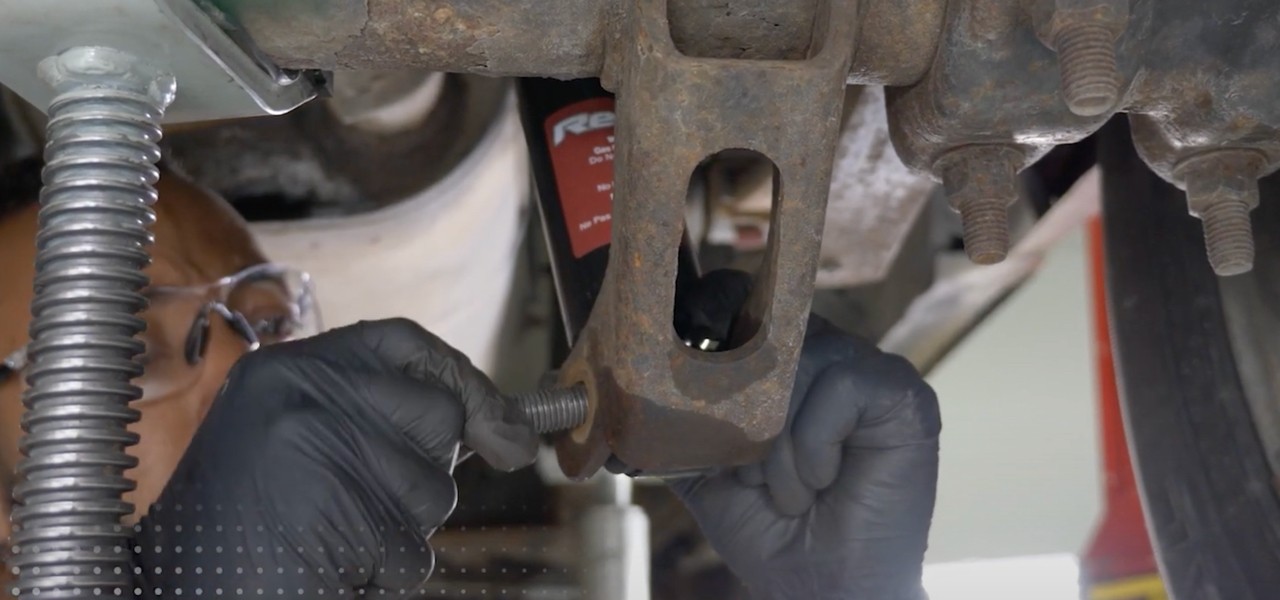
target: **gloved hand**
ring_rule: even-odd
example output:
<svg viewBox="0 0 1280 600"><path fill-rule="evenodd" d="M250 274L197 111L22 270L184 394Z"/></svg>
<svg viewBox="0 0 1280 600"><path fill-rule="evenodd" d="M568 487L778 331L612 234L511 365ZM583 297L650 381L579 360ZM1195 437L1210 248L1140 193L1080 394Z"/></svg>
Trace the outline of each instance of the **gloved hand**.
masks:
<svg viewBox="0 0 1280 600"><path fill-rule="evenodd" d="M363 322L303 341L274 346L246 355L235 367L156 505L139 524L135 552L144 597L185 595L354 598L359 593L412 594L432 572L433 556L427 538L455 508L456 488L450 474L462 442L497 468L510 470L532 462L538 439L520 412L505 402L490 381L460 353L408 320Z"/></svg>
<svg viewBox="0 0 1280 600"><path fill-rule="evenodd" d="M674 481L671 486L692 512L710 542L757 599L919 600L926 597L921 587L922 563L934 506L938 466L939 406L932 390L905 359L881 352L869 343L842 332L817 316L810 318L785 428L763 463L698 478ZM750 283L726 281L723 272L705 280L711 287L691 293L687 300L702 320L728 320L745 298Z"/></svg>

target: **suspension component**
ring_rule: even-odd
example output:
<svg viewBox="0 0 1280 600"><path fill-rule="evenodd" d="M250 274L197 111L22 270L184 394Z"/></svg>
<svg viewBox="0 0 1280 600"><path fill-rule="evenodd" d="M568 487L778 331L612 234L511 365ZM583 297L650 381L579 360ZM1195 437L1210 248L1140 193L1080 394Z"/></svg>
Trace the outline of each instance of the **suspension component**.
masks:
<svg viewBox="0 0 1280 600"><path fill-rule="evenodd" d="M17 465L21 481L15 490L13 567L17 568L19 598L68 598L132 590L130 533L119 521L134 510L121 496L135 485L123 473L137 462L125 452L138 438L126 429L139 415L128 404L142 394L129 380L142 374L142 365L133 358L145 349L136 336L146 325L137 315L147 304L140 291L148 281L142 270L148 265L158 170L160 121L175 92L175 78L124 52L102 47L76 47L40 63L40 75L57 92L50 106L37 254L28 371L21 449L26 458Z"/></svg>
<svg viewBox="0 0 1280 600"><path fill-rule="evenodd" d="M1116 49L1117 39L1126 27L1129 19L1128 2L1119 0L1041 0L1033 10L1037 33L1046 45L1057 52L1061 83L1061 95L1070 112L1083 117L1093 117L1113 111L1120 98L1123 80L1117 64Z"/></svg>
<svg viewBox="0 0 1280 600"><path fill-rule="evenodd" d="M1223 145L1204 145L1205 138L1194 127L1183 128L1183 123L1144 115L1129 115L1131 133L1137 153L1162 178L1185 191L1187 211L1202 221L1205 247L1211 267L1218 276L1239 275L1251 271L1254 265L1255 244L1251 213L1259 204L1259 179L1275 171L1280 165L1280 137L1258 136Z"/></svg>
<svg viewBox="0 0 1280 600"><path fill-rule="evenodd" d="M1023 159L1022 151L1011 145L971 145L949 151L940 158L935 168L940 174L948 202L961 215L965 252L974 263L986 265L1003 261L1010 249L1010 234L1007 210L1018 198L1017 173Z"/></svg>
<svg viewBox="0 0 1280 600"><path fill-rule="evenodd" d="M587 424L560 438L557 449L561 466L570 477L588 477L613 456L628 467L655 474L719 465L746 464L760 459L783 425L810 303L845 85L857 36L857 8L848 0L826 0L817 12L827 18L803 61L729 60L684 54L673 43L665 1L639 0L627 3L620 28L624 33L616 59L605 65L603 85L618 92L617 153L608 272L590 318L560 373L562 385L585 384L593 403ZM731 343L714 354L687 347L674 329L679 259L690 176L705 158L730 148L755 151L772 160L778 171L769 247ZM724 114L724 106L741 110Z"/></svg>
<svg viewBox="0 0 1280 600"><path fill-rule="evenodd" d="M1185 189L1189 212L1202 220L1205 236L1205 244L1211 266L1219 276L1230 276L1248 272L1253 268L1255 250L1250 212L1259 205L1259 174L1266 165L1266 157L1260 152L1249 150L1216 150L1192 157L1182 162L1174 171L1175 177Z"/></svg>
<svg viewBox="0 0 1280 600"><path fill-rule="evenodd" d="M526 77L518 82L521 115L529 150L542 225L552 266L557 299L567 344L573 345L588 322L605 279L612 236L615 122L615 98L594 79L564 81ZM523 410L540 434L561 434L582 426L592 411L586 387L574 385L515 396L514 402ZM694 251L686 235L679 246L676 270L677 295L698 279L699 269ZM679 332L690 329L677 316L673 325Z"/></svg>

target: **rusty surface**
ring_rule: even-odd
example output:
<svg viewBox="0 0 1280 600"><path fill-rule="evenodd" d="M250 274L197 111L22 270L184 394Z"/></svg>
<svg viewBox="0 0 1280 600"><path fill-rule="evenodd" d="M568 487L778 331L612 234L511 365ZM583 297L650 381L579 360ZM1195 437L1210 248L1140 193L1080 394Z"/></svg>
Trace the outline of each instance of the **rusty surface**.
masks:
<svg viewBox="0 0 1280 600"><path fill-rule="evenodd" d="M571 78L600 75L610 47L620 41L619 17L630 0L272 0L213 0L216 5L244 25L258 45L280 65L293 68L362 69L410 68L495 75L530 75ZM749 59L800 59L808 53L819 0L669 0L670 35L677 50L692 56ZM896 0L867 5L860 19L866 25L851 68L850 82L899 85L915 82L929 66L940 30L943 0Z"/></svg>
<svg viewBox="0 0 1280 600"><path fill-rule="evenodd" d="M858 43L848 83L855 84L897 86L909 85L920 80L931 65L937 49L947 2L943 0L880 0L864 1Z"/></svg>
<svg viewBox="0 0 1280 600"><path fill-rule="evenodd" d="M1176 164L1207 149L1238 148L1259 150L1268 156L1267 174L1280 162L1280 105L1272 101L1280 92L1280 25L1280 6L1266 0L1227 0L1216 2L1134 0L1125 4L1108 0L971 0L949 3L941 41L930 71L916 84L888 91L889 118L895 146L906 165L932 174L937 157L951 149L970 144L1013 144L1022 147L1027 165L1054 145L1075 142L1093 133L1115 112L1129 112L1134 125L1134 138L1145 161L1167 180L1173 181ZM1116 51L1121 101L1113 110L1090 118L1071 114L1062 98L1061 70L1055 52L1048 47L1058 8L1103 7L1127 5L1127 19L1110 24L1118 34Z"/></svg>
<svg viewBox="0 0 1280 600"><path fill-rule="evenodd" d="M348 69L392 69L411 68L496 75L535 74L566 77L596 74L603 63L605 30L610 3L593 0L271 0L216 0L216 4L243 25L261 49L283 66L301 68Z"/></svg>
<svg viewBox="0 0 1280 600"><path fill-rule="evenodd" d="M1021 3L1016 0L975 0L949 3L941 42L932 67L921 81L908 87L887 90L890 129L895 147L903 162L912 168L939 176L933 166L941 156L952 149L971 144L1010 144L1019 146L1025 155L1019 170L1035 161L1055 145L1079 141L1101 126L1110 115L1087 118L1072 114L1061 99L1057 54L1040 42Z"/></svg>
<svg viewBox="0 0 1280 600"><path fill-rule="evenodd" d="M1253 180L1280 168L1280 107L1274 100L1280 90L1280 6L1266 0L1225 0L1208 4L1191 0L971 0L950 3L934 65L920 82L888 92L889 113L893 143L907 166L941 177L938 158L960 148L976 146L1016 148L1022 155L1019 171L1057 144L1074 142L1090 135L1117 112L1129 112L1135 144L1144 161L1166 180L1187 188L1182 173L1181 165L1220 152L1265 158L1238 165L1249 173L1239 181L1254 189ZM1232 202L1229 215L1226 207L1204 214L1207 250L1218 274L1226 276L1247 270L1254 259L1246 203ZM985 245L969 255L997 259L1000 235L969 236L1002 216L994 209L965 217L966 244L980 236Z"/></svg>
<svg viewBox="0 0 1280 600"><path fill-rule="evenodd" d="M1268 158L1259 176L1273 172L1280 163L1280 104L1275 101L1280 91L1280 5L1263 0L1233 0L1208 6L1190 2L1169 3L1154 14L1150 7L1142 14L1144 35L1131 35L1121 39L1121 55L1143 55L1143 76L1134 82L1129 108L1133 139L1144 161L1166 180L1181 185L1174 172L1182 161L1211 150L1244 149L1259 151Z"/></svg>
<svg viewBox="0 0 1280 600"><path fill-rule="evenodd" d="M761 59L801 59L807 54L812 36L813 18L822 0L789 0L785 2L749 0L668 0L667 6L672 42L677 50L687 55L708 58Z"/></svg>
<svg viewBox="0 0 1280 600"><path fill-rule="evenodd" d="M934 168L940 173L947 202L961 216L965 252L975 264L990 265L1003 261L1009 251L1010 237L1008 210L1018 199L1017 171L1024 156L1015 146L995 144L961 146L950 151L940 157Z"/></svg>
<svg viewBox="0 0 1280 600"><path fill-rule="evenodd" d="M630 467L647 472L666 472L717 465L745 464L759 459L783 424L811 299L836 139L841 121L844 87L855 40L856 0L831 0L818 14L833 13L811 59L792 61L760 61L695 58L680 54L670 39L664 0L636 0L624 18L624 38L631 40L606 81L617 88L618 110L613 239L607 276L589 322L560 375L563 383L586 382L595 408L588 424L559 441L560 464L569 476L590 475L612 454ZM708 156L729 148L753 150L774 161L780 180L766 258L741 322L756 324L745 343L727 352L703 353L683 346L672 329L676 259L682 234L686 190L695 167Z"/></svg>
<svg viewBox="0 0 1280 600"><path fill-rule="evenodd" d="M1167 179L1174 180L1180 164L1211 151L1254 151L1265 158L1258 175L1276 170L1280 156L1280 6L1269 0L953 0L280 0L217 0L244 23L259 44L284 65L294 67L417 68L501 75L599 76L620 96L614 252L601 305L569 366L567 378L585 381L598 401L591 423L561 444L562 456L571 473L586 474L614 453L633 466L663 468L748 461L779 426L801 330L799 316L807 309L844 81L885 84L890 140L905 167L940 180L940 157L963 147L1007 148L1019 171L1056 145L1084 140L1117 112L1131 113L1136 144L1149 165ZM732 147L759 150L775 161L782 173L782 202L771 226L773 241L751 315L763 332L740 349L702 356L679 345L670 327L672 289L685 186L693 167L713 152ZM1066 76L1058 52L1054 15L1084 15L1101 6L1128 8L1115 22L1115 89L1092 97L1094 53L1079 51ZM1077 87L1075 111L1065 102L1063 87ZM828 237L867 233L827 227ZM1012 183L1003 166L993 189Z"/></svg>

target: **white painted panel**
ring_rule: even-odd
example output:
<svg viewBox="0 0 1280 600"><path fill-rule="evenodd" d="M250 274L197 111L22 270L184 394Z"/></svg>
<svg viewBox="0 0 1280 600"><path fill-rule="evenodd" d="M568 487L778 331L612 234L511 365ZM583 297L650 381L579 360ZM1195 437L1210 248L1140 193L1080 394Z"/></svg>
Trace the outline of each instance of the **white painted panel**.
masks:
<svg viewBox="0 0 1280 600"><path fill-rule="evenodd" d="M1077 552L1085 545L1101 507L1102 485L1089 275L1084 231L1075 231L1051 251L1040 272L1011 297L934 370L930 379L939 396L944 418L939 496L928 558L931 562Z"/></svg>

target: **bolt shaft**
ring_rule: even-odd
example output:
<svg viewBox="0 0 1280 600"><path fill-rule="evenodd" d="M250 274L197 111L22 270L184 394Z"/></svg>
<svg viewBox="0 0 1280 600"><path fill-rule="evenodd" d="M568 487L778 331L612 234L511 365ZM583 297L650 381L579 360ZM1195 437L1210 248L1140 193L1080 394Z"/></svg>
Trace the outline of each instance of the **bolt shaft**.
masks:
<svg viewBox="0 0 1280 600"><path fill-rule="evenodd" d="M119 522L135 508L122 497L136 486L126 473L138 462L125 451L139 439L127 426L138 419L138 411L128 405L142 394L130 381L144 370L135 357L145 349L136 336L146 324L138 315L147 305L140 291L145 286L156 190L162 117L176 85L172 77L149 68L137 57L111 48L74 47L39 63L40 76L58 93L49 106L39 230L26 392L22 451L12 519L16 527L9 564L16 574L16 596L24 600L118 595L133 588L130 531Z"/></svg>
<svg viewBox="0 0 1280 600"><path fill-rule="evenodd" d="M1054 45L1059 56L1062 90L1065 102L1072 112L1081 116L1095 116L1103 114L1112 109L1119 100L1120 82L1116 59L1114 34L1105 23L1076 21L1061 27L1054 37Z"/></svg>
<svg viewBox="0 0 1280 600"><path fill-rule="evenodd" d="M1243 149L1223 149L1198 154L1182 161L1175 169L1174 176L1185 190L1189 212L1202 220L1205 237L1205 244L1211 266L1220 277L1246 273L1252 269L1255 252L1250 213L1259 203L1258 175L1266 168L1266 157L1258 151Z"/></svg>
<svg viewBox="0 0 1280 600"><path fill-rule="evenodd" d="M582 385L565 388L545 389L514 396L513 401L523 411L537 433L546 435L574 429L586 421L588 412L588 397L586 389Z"/></svg>
<svg viewBox="0 0 1280 600"><path fill-rule="evenodd" d="M1228 276L1246 273L1252 269L1255 251L1250 218L1251 207L1246 203L1238 201L1228 201L1212 204L1200 214L1203 224L1207 251L1210 263L1217 274L1221 276Z"/></svg>
<svg viewBox="0 0 1280 600"><path fill-rule="evenodd" d="M1009 145L994 144L965 146L948 151L935 163L935 171L941 177L948 202L962 217L965 252L974 263L986 265L1001 262L1008 254L1010 243L1009 221L1006 209L1018 199L1017 174L1022 165L1023 155L1019 148Z"/></svg>
<svg viewBox="0 0 1280 600"><path fill-rule="evenodd" d="M959 209L963 226L963 240L966 253L974 263L986 265L999 263L1006 258L1010 245L1010 236L1006 202L1002 199L975 199L963 203Z"/></svg>

